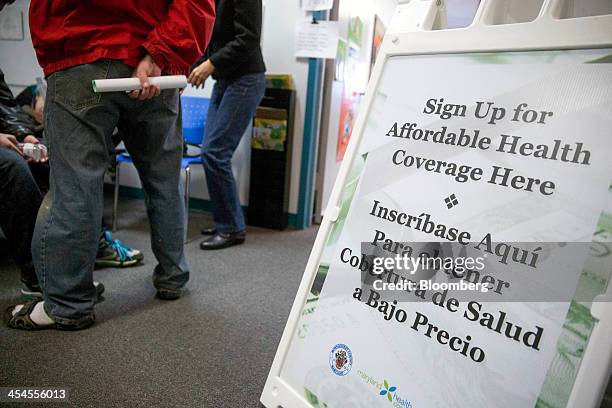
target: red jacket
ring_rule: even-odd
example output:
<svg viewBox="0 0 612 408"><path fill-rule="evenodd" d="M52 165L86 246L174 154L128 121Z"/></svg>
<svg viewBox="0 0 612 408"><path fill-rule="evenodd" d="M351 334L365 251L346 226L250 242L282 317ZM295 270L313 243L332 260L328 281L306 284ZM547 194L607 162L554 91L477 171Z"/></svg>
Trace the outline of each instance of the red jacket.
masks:
<svg viewBox="0 0 612 408"><path fill-rule="evenodd" d="M47 76L56 71L106 58L121 60L134 68L147 51L165 74L187 74L191 66L205 51L213 30L215 15L215 4L213 0L31 0L29 13L31 36L38 60Z"/></svg>

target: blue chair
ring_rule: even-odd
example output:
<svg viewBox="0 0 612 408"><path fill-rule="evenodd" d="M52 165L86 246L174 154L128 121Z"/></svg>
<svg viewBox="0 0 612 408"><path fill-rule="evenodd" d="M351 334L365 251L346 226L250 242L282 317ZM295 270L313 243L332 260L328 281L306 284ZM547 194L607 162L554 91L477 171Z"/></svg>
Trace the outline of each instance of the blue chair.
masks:
<svg viewBox="0 0 612 408"><path fill-rule="evenodd" d="M201 146L203 138L210 99L208 98L183 96L181 100L183 137L188 145ZM185 172L185 193L186 225L188 228L189 212L189 200L191 171L190 166L196 164L202 165L202 159L200 155L192 157L182 157L181 167ZM117 230L118 206L118 199L120 172L120 165L123 163L134 163L128 153L119 153L116 158L117 163L116 168L114 192L113 215L113 231Z"/></svg>

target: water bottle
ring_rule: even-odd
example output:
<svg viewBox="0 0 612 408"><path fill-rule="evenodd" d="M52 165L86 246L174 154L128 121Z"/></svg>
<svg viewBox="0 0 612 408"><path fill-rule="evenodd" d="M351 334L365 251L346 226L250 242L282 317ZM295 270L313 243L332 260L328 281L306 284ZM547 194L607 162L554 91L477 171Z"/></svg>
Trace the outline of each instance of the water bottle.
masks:
<svg viewBox="0 0 612 408"><path fill-rule="evenodd" d="M19 143L19 147L22 152L24 156L29 157L36 161L39 161L44 158L47 158L47 147L41 144L23 143Z"/></svg>

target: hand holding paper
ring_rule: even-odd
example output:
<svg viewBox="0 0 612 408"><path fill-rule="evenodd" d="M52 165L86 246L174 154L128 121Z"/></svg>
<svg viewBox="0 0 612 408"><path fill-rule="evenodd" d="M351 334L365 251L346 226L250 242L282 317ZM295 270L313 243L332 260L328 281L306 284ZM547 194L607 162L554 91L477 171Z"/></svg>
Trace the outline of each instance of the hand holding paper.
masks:
<svg viewBox="0 0 612 408"><path fill-rule="evenodd" d="M135 90L130 93L129 96L134 99L144 100L159 96L161 89L157 86L151 84L149 77L161 76L161 69L155 62L153 58L150 54L146 54L141 60L134 71L132 76L137 77L139 80L142 87L141 90Z"/></svg>
<svg viewBox="0 0 612 408"><path fill-rule="evenodd" d="M94 92L115 92L120 91L129 92L131 98L137 98L141 100L149 99L159 95L162 89L183 88L187 86L187 80L184 75L172 76L161 76L161 69L155 62L151 56L147 54L139 63L134 72L132 78L105 79L92 81Z"/></svg>

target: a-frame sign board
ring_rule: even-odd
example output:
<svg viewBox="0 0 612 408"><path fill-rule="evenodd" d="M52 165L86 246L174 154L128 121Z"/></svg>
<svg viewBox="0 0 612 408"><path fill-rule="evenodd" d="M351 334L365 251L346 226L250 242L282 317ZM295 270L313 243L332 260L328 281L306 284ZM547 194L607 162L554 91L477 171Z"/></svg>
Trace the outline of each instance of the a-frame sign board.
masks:
<svg viewBox="0 0 612 408"><path fill-rule="evenodd" d="M529 22L498 24L510 1L483 0L471 27L439 31L445 20L444 1L414 0L399 5L384 42L346 155L260 400L267 408L338 407L597 407L609 378L612 361L612 287L609 283L612 261L612 15L571 18L567 10L572 1L545 0L538 17ZM407 263L429 259L451 262L437 266Z"/></svg>

